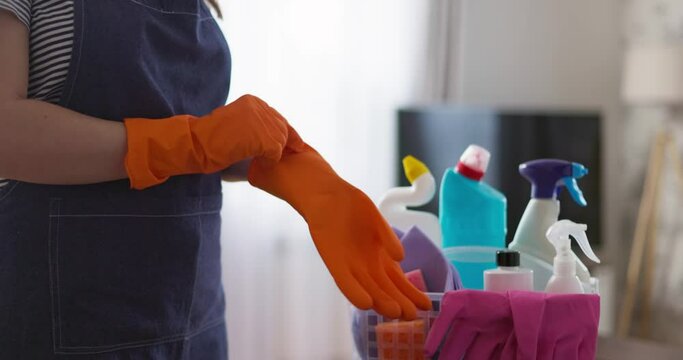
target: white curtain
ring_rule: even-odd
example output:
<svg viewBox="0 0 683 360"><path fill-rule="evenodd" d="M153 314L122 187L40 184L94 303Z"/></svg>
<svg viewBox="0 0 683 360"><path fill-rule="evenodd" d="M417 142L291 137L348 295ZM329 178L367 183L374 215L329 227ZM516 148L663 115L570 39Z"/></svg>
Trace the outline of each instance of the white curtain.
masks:
<svg viewBox="0 0 683 360"><path fill-rule="evenodd" d="M425 54L427 31L427 2L408 0L269 0L222 0L225 18L221 24L232 50L233 72L230 101L247 92L263 98L284 115L310 144L318 149L342 176L366 192L376 201L392 184L395 165L395 112L399 106L414 102L420 94L418 83L425 75ZM226 297L231 359L351 359L353 351L347 305L317 254L304 223L288 205L243 183L224 185L223 240L224 278Z"/></svg>
<svg viewBox="0 0 683 360"><path fill-rule="evenodd" d="M465 4L462 0L430 0L428 40L428 55L427 59L428 69L423 82L424 90L421 99L427 102L454 102L458 100L457 96L460 62L460 55L462 19L462 9Z"/></svg>

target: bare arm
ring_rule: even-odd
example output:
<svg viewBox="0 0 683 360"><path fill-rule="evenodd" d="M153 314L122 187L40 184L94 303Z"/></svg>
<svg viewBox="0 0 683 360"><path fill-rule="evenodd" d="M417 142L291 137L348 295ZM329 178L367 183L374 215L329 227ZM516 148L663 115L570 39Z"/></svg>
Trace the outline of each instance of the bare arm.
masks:
<svg viewBox="0 0 683 360"><path fill-rule="evenodd" d="M126 152L126 132L122 123L92 118L49 103L27 99L28 67L28 31L22 23L7 12L0 10L0 63L0 177L45 184L81 184L102 182L127 178L123 160Z"/></svg>

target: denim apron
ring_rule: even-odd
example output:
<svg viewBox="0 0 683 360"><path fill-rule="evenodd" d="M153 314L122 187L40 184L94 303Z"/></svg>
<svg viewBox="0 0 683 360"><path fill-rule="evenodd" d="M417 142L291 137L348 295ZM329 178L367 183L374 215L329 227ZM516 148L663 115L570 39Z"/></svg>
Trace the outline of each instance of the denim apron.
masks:
<svg viewBox="0 0 683 360"><path fill-rule="evenodd" d="M224 318L225 302L221 283L220 236L221 187L219 174L174 177L164 184L142 191L130 190L128 180L80 186L52 186L13 181L0 189L0 359L179 359L222 360L227 358L227 338ZM203 0L75 0L75 38L72 61L60 105L78 112L107 120L120 121L127 117L162 118L178 114L204 115L225 103L229 86L231 61L228 46Z"/></svg>

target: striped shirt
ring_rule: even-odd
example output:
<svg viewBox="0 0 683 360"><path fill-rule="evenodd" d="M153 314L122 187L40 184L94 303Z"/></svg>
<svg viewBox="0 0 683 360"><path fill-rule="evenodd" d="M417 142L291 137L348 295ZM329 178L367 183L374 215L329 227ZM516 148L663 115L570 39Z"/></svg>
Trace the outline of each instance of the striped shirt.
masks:
<svg viewBox="0 0 683 360"><path fill-rule="evenodd" d="M28 98L56 103L60 100L69 69L74 38L74 0L0 0L0 11L5 10L16 16L29 29L29 71ZM8 185L8 181L0 178L0 189Z"/></svg>
<svg viewBox="0 0 683 360"><path fill-rule="evenodd" d="M67 76L72 52L74 37L74 0L0 0L0 10L6 10L15 15L29 30L29 74L28 97L32 99L41 100L53 103L59 102Z"/></svg>

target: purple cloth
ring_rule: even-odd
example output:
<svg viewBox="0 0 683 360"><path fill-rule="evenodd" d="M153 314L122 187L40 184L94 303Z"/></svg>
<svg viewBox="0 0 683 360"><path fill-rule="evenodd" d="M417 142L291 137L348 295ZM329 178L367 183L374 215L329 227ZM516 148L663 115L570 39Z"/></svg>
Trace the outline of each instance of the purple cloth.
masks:
<svg viewBox="0 0 683 360"><path fill-rule="evenodd" d="M400 238L405 251L406 256L400 265L405 273L415 270L421 270L427 287L428 292L441 293L447 291L460 289L463 287L457 270L444 256L439 248L417 227L412 227L408 232L404 233L399 230L393 229Z"/></svg>
<svg viewBox="0 0 683 360"><path fill-rule="evenodd" d="M537 292L510 292L506 294L471 290L461 290L447 293L442 300L441 311L429 333L425 347L425 354L432 357L438 352L439 358L450 359L519 359L561 360L568 359L594 359L596 350L600 305L599 296L578 294L548 294Z"/></svg>

